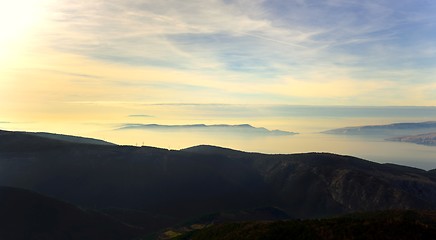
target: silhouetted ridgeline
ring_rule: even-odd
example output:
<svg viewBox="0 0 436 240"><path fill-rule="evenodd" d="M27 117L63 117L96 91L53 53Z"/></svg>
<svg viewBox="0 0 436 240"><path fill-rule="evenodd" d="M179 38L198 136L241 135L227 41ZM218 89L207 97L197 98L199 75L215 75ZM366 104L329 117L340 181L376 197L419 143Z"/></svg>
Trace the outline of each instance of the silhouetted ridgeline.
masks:
<svg viewBox="0 0 436 240"><path fill-rule="evenodd" d="M278 209L291 218L305 218L322 217L358 211L370 211L388 209L436 209L436 174L430 171L390 164L380 164L352 157L326 153L284 154L273 155L243 152L211 146L199 146L177 151L148 147L117 146L67 141L27 133L0 131L0 185L32 190L81 207L105 213L122 222L133 225L147 234L169 226L195 218L214 213L232 212L232 219L250 220L247 210L260 208Z"/></svg>

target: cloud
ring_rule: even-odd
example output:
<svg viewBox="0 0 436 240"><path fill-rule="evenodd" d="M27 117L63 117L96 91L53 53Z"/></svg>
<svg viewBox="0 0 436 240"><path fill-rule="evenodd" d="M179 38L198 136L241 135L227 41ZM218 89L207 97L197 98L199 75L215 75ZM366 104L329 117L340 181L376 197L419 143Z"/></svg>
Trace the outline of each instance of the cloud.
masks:
<svg viewBox="0 0 436 240"><path fill-rule="evenodd" d="M34 38L35 45L26 56L9 69L13 73L2 74L2 88L15 93L7 99L34 99L30 106L40 102L35 109L50 111L46 104L83 103L129 103L133 104L171 102L227 103L358 104L402 104L406 103L427 105L436 104L432 88L423 87L434 82L436 62L435 3L423 0L379 1L370 0L358 1L331 0L325 1L278 0L264 1L231 0L147 1L128 0L64 1L45 0L47 16ZM63 109L59 106L51 109Z"/></svg>
<svg viewBox="0 0 436 240"><path fill-rule="evenodd" d="M153 118L154 116L142 114L132 114L134 115L130 115L127 117L136 118Z"/></svg>
<svg viewBox="0 0 436 240"><path fill-rule="evenodd" d="M428 10L423 7L417 8L418 3L411 3L405 0L392 2L364 1L315 1L311 3L300 1L223 1L215 0L201 1L197 0L183 1L127 1L111 0L109 1L86 1L64 2L54 5L54 11L57 12L55 25L60 32L53 39L60 48L80 52L100 59L125 62L129 64L163 66L196 69L231 66L232 60L244 62L251 58L264 59L261 63L280 62L287 65L291 62L316 63L317 59L308 59L314 57L321 61L327 61L331 55L353 54L353 50L356 46L367 47L396 43L403 47L399 40L409 31L404 26L415 26L424 31L428 31L419 26L428 26L433 18L430 10L436 7L432 3L420 1ZM246 54L245 58L233 58L231 53L240 56L237 52Z"/></svg>

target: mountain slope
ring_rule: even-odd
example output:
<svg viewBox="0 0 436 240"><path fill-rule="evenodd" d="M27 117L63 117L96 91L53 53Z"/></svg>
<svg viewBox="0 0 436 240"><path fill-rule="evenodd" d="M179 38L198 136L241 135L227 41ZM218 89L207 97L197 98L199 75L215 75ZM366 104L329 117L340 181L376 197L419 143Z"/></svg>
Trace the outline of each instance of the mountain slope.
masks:
<svg viewBox="0 0 436 240"><path fill-rule="evenodd" d="M10 147L22 145L22 148L34 147L30 145L35 145L37 148L44 144L48 144L52 146L57 145L65 145L77 143L95 145L116 145L102 140L97 139L74 136L59 134L40 132L34 132L10 131L0 130L0 135L3 140L10 142ZM5 147L5 145L2 146Z"/></svg>
<svg viewBox="0 0 436 240"><path fill-rule="evenodd" d="M126 240L142 235L141 229L135 228L128 226L109 217L92 211L86 211L75 206L37 193L21 189L6 187L0 187L0 239L5 240L23 240L36 239L40 240L51 239L63 240L78 239L84 240L89 239Z"/></svg>
<svg viewBox="0 0 436 240"><path fill-rule="evenodd" d="M133 214L122 215L123 211L111 211L120 219L127 222L147 225L147 222L159 220L154 229L165 227L189 219L211 213L270 207L279 208L291 217L304 218L327 216L350 212L400 208L401 209L436 209L436 174L423 170L390 164L380 164L352 157L325 153L289 154L279 154L275 155L244 152L211 146L198 146L179 151L172 151L157 148L108 145L97 145L67 142L27 135L10 133L0 135L0 185L18 187L37 191L85 207L97 209L126 209ZM139 220L129 219L129 215Z"/></svg>
<svg viewBox="0 0 436 240"><path fill-rule="evenodd" d="M218 224L199 230L187 233L181 236L173 238L179 240L191 239L192 240L248 240L266 239L283 240L291 239L300 240L308 240L312 239L316 240L367 239L417 240L422 239L436 239L436 212L400 211L383 211L385 212L363 213L349 215L331 219L282 221L276 222L249 222Z"/></svg>
<svg viewBox="0 0 436 240"><path fill-rule="evenodd" d="M34 134L34 135L46 138L57 140L70 142L77 143L89 144L104 145L115 145L115 144L105 141L97 139L90 138L84 137L73 136L61 134L48 133L44 132L37 132L35 133L27 133L30 134Z"/></svg>

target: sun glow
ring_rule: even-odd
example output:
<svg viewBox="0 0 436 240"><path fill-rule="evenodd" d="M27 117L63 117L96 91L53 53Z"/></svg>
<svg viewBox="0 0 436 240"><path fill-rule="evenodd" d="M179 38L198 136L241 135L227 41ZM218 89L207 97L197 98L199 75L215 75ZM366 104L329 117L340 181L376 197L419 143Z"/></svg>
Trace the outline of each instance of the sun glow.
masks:
<svg viewBox="0 0 436 240"><path fill-rule="evenodd" d="M0 1L0 63L3 64L10 62L11 58L14 58L21 49L26 46L31 39L34 32L43 19L44 12L44 8L46 1L42 0L16 0L12 1Z"/></svg>

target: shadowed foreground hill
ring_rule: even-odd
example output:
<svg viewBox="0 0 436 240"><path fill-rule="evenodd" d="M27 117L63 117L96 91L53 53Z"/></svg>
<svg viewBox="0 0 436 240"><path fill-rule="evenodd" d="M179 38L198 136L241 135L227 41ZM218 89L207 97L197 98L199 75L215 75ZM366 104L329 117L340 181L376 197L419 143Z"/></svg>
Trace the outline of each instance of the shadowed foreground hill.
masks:
<svg viewBox="0 0 436 240"><path fill-rule="evenodd" d="M141 230L126 225L110 217L91 211L86 211L70 204L26 190L7 187L0 187L0 239L5 240L23 240L42 239L46 240L51 239L61 240L65 239L72 240L93 240L97 239L114 240L121 240L130 239L141 234Z"/></svg>
<svg viewBox="0 0 436 240"><path fill-rule="evenodd" d="M337 240L360 239L377 240L381 239L390 240L407 240L436 239L436 212L400 211L385 211L379 212L354 214L336 218L316 220L299 220L268 222L247 222L219 224L199 230L187 233L181 236L173 238L179 240L263 240L286 240L290 239L297 240Z"/></svg>
<svg viewBox="0 0 436 240"><path fill-rule="evenodd" d="M436 177L435 173L418 169L390 164L380 164L352 157L326 153L284 154L273 155L254 153L249 153L211 146L199 146L177 151L148 147L137 147L70 142L38 136L11 132L0 132L0 185L17 187L36 191L79 206L105 212L124 222L138 226L150 232L190 219L214 213L271 207L280 209L293 218L307 218L329 216L358 211L368 211L386 209L436 209Z"/></svg>

